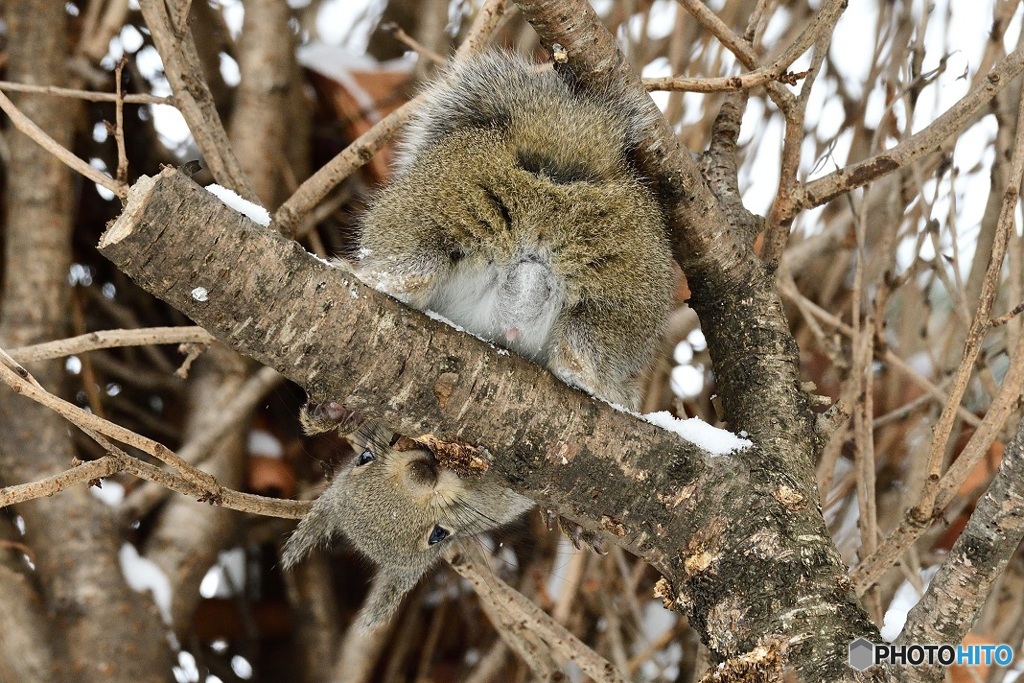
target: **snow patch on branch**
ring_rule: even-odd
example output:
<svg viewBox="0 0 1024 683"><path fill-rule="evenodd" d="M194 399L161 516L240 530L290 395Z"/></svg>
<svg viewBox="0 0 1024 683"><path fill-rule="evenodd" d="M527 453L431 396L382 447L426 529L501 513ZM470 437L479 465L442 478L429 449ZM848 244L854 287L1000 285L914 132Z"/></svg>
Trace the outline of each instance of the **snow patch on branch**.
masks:
<svg viewBox="0 0 1024 683"><path fill-rule="evenodd" d="M212 184L205 187L205 189L216 196L224 203L247 217L254 222L264 227L269 227L271 220L269 212L265 208L243 198L231 190L216 184Z"/></svg>
<svg viewBox="0 0 1024 683"><path fill-rule="evenodd" d="M642 418L648 422L674 433L715 456L723 456L752 446L752 442L723 429L717 428L695 417L687 419L676 418L667 411L659 411L643 415Z"/></svg>

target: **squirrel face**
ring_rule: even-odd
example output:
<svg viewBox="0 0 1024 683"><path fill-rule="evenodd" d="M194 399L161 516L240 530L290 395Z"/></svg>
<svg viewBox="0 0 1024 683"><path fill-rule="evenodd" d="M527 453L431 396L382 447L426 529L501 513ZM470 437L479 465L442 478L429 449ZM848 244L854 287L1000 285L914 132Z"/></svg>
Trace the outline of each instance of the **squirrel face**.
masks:
<svg viewBox="0 0 1024 683"><path fill-rule="evenodd" d="M608 400L634 408L640 403L635 381L649 362L669 305L673 281L660 206L631 161L648 111L635 95L584 92L551 71L539 73L524 60L505 53L493 53L457 64L428 91L424 106L414 120L403 163L396 180L377 196L362 225L360 274L416 308L436 311L477 335L546 365L564 380Z"/></svg>
<svg viewBox="0 0 1024 683"><path fill-rule="evenodd" d="M489 475L463 479L439 465L432 452L410 439L397 436L377 423L366 421L349 439L357 455L337 473L329 488L314 503L284 547L283 562L286 568L295 565L306 553L340 533L350 540L355 548L378 565L378 572L359 623L365 628L382 621L396 609L401 599L436 561L444 544L462 541L512 521L533 505L532 501L509 490Z"/></svg>

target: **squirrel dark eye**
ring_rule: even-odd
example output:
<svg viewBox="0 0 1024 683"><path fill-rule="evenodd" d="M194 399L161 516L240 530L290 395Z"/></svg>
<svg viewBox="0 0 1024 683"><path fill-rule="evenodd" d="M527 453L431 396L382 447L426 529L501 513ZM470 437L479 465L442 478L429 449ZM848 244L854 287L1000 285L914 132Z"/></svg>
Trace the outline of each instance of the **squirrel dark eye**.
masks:
<svg viewBox="0 0 1024 683"><path fill-rule="evenodd" d="M449 536L450 532L439 525L435 525L428 539L428 545L434 545L440 542Z"/></svg>
<svg viewBox="0 0 1024 683"><path fill-rule="evenodd" d="M356 463L356 467L365 465L375 459L374 455L368 448L360 453L357 459Z"/></svg>

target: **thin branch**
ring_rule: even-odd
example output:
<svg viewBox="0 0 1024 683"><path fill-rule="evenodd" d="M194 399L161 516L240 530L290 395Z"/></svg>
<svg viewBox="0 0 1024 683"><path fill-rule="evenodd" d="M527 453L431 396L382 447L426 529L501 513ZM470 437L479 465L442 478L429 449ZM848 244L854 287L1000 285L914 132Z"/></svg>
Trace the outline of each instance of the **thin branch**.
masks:
<svg viewBox="0 0 1024 683"><path fill-rule="evenodd" d="M105 174L95 169L61 145L22 113L8 97L0 91L0 107L10 118L15 127L53 155L68 167L122 198L127 195L127 186L119 183Z"/></svg>
<svg viewBox="0 0 1024 683"><path fill-rule="evenodd" d="M444 64L447 60L441 55L425 46L404 31L397 23L390 22L381 26L380 28L391 33L394 38L414 52L428 59L436 64Z"/></svg>
<svg viewBox="0 0 1024 683"><path fill-rule="evenodd" d="M772 81L793 85L806 76L807 72L794 73L784 70L778 71L774 66L763 67L747 73L731 76L700 78L678 76L672 77L648 77L641 79L647 91L691 92L710 93L749 90Z"/></svg>
<svg viewBox="0 0 1024 683"><path fill-rule="evenodd" d="M228 433L231 428L243 420L265 397L269 391L284 381L284 377L272 368L264 367L252 374L226 404L219 406L215 420L204 423L204 428L199 431L178 450L178 455L185 461L195 465L201 464L212 454L217 443ZM145 485L134 490L121 505L121 512L126 519L137 519L142 517L166 498L166 490L157 486Z"/></svg>
<svg viewBox="0 0 1024 683"><path fill-rule="evenodd" d="M992 319L990 322L991 327L998 327L1004 325L1017 316L1024 312L1024 302L1022 302L1005 314L1001 316Z"/></svg>
<svg viewBox="0 0 1024 683"><path fill-rule="evenodd" d="M786 123L780 174L779 188L766 222L762 252L762 258L771 263L778 263L788 241L791 224L791 220L783 220L782 216L790 213L787 207L791 205L794 191L799 187L797 176L799 171L801 152L805 136L805 121L807 105L811 90L828 52L834 25L822 22L817 24L819 29L825 28L830 29L820 34L813 50L811 64L794 105L784 112ZM833 19L838 20L838 11Z"/></svg>
<svg viewBox="0 0 1024 683"><path fill-rule="evenodd" d="M988 266L983 282L974 318L965 341L962 359L953 379L949 399L932 431L932 441L928 456L927 475L923 489L912 513L921 519L929 519L935 511L935 503L945 450L952 430L957 410L968 385L976 361L981 351L982 342L990 329L990 314L1001 279L1001 272L1009 238L1015 231L1015 213L1024 176L1024 97L1019 108L1008 183L1004 193Z"/></svg>
<svg viewBox="0 0 1024 683"><path fill-rule="evenodd" d="M967 633L988 597L990 586L1003 570L1024 537L1024 420L1022 420L1013 439L1005 448L998 472L977 505L968 522L920 601L911 611L897 643L959 643ZM934 667L913 667L911 680L933 681L942 679L941 669Z"/></svg>
<svg viewBox="0 0 1024 683"><path fill-rule="evenodd" d="M327 196L330 191L372 158L374 154L390 141L419 105L423 98L418 96L403 105L379 121L300 185L298 189L274 212L272 224L283 236L293 235L297 226L310 211Z"/></svg>
<svg viewBox="0 0 1024 683"><path fill-rule="evenodd" d="M924 532L930 524L954 499L968 476L980 462L1003 429L1007 420L1017 405L1024 385L1024 334L1018 340L998 393L966 446L946 472L938 484L933 514L923 519L909 510L895 531L889 535L875 553L865 558L849 573L856 590L860 595L878 581L881 577Z"/></svg>
<svg viewBox="0 0 1024 683"><path fill-rule="evenodd" d="M0 488L0 508L47 496L51 496L56 493L72 486L110 476L121 470L122 466L119 460L111 455L94 460L80 463L65 471L37 481Z"/></svg>
<svg viewBox="0 0 1024 683"><path fill-rule="evenodd" d="M132 457L100 434L84 428L85 433L95 440L113 457L117 458L122 469L132 475L185 495L216 506L249 513L288 519L299 519L307 513L311 505L309 501L297 501L273 498L235 491L221 486L218 498L207 498L207 492L187 478Z"/></svg>
<svg viewBox="0 0 1024 683"><path fill-rule="evenodd" d="M0 81L0 91L25 92L71 98L94 102L117 102L119 98L118 93L108 93L51 86L32 85L7 81ZM127 94L120 97L125 104L158 104L175 106L175 100L173 96L158 96L147 94Z"/></svg>
<svg viewBox="0 0 1024 683"><path fill-rule="evenodd" d="M5 362L0 363L0 379L16 392L52 409L66 418L103 446L110 455L77 465L66 471L39 481L0 489L0 507L54 494L71 486L124 471L201 501L227 508L257 514L293 519L299 519L309 510L309 502L270 498L224 488L210 475L190 465L164 446L84 411L45 391L26 371L15 364L5 352L0 353ZM168 472L131 456L105 438L104 434L151 454L177 469L179 473Z"/></svg>
<svg viewBox="0 0 1024 683"><path fill-rule="evenodd" d="M570 662L579 666L583 673L600 683L626 683L626 677L563 626L520 593L509 586L497 576L478 545L471 542L447 546L443 557L455 571L470 583L482 604L488 607L488 613L502 612L507 618L502 626L506 637L517 637L524 632L528 632L550 650L549 657L564 664Z"/></svg>
<svg viewBox="0 0 1024 683"><path fill-rule="evenodd" d="M741 75L701 79L683 77L643 78L645 88L649 91L657 90L703 92L745 90L774 81L793 85L808 72L795 74L787 71L790 65L822 37L829 36L846 6L845 0L832 0L823 6L801 33L771 65L759 67L756 53L747 41L733 32L705 5L695 0L679 0L681 4L701 23L707 28L752 71Z"/></svg>
<svg viewBox="0 0 1024 683"><path fill-rule="evenodd" d="M127 181L128 161L125 146L123 113L124 99L122 76L123 69L127 62L126 57L122 56L117 65L115 71L116 94L117 98L115 104L115 126L114 135L117 149L118 159L116 179L119 184L126 185Z"/></svg>
<svg viewBox="0 0 1024 683"><path fill-rule="evenodd" d="M100 349L163 344L181 344L185 343L210 344L217 340L208 332L199 326L172 326L123 330L106 330L87 333L79 336L12 349L7 352L18 363L27 363L69 356Z"/></svg>
<svg viewBox="0 0 1024 683"><path fill-rule="evenodd" d="M795 192L791 212L822 205L839 196L864 185L932 153L943 142L960 131L995 95L1011 83L1024 69L1024 46L1020 46L993 68L982 82L971 90L948 110L919 132L905 139L894 147L867 159L806 183ZM782 214L780 220L790 219L792 215Z"/></svg>
<svg viewBox="0 0 1024 683"><path fill-rule="evenodd" d="M205 497L215 499L219 496L221 487L210 475L191 466L165 446L109 421L87 412L45 390L25 369L20 366L4 351L0 349L0 379L16 392L53 410L80 428L92 430L147 453L178 470L195 485L205 491Z"/></svg>
<svg viewBox="0 0 1024 683"><path fill-rule="evenodd" d="M810 313L848 337L853 338L856 334L852 327L822 308L799 292L790 279L789 283L784 281L780 283L780 290L783 296L797 304L802 313ZM909 364L890 349L886 348L880 355L880 359L898 370L940 402L946 404L949 400L949 395L941 388L912 368ZM961 407L958 411L958 416L967 423L976 427L982 423L982 419Z"/></svg>
<svg viewBox="0 0 1024 683"><path fill-rule="evenodd" d="M754 70L759 68L759 58L750 43L730 29L708 6L698 0L677 0L681 5L724 46L735 55L738 60L748 68Z"/></svg>
<svg viewBox="0 0 1024 683"><path fill-rule="evenodd" d="M749 69L757 71L760 67L760 62L751 44L730 29L715 13L702 2L698 0L678 0L681 5L702 25L707 29ZM780 109L786 110L790 107L794 96L779 84L769 80L766 84L768 94Z"/></svg>
<svg viewBox="0 0 1024 683"><path fill-rule="evenodd" d="M260 203L233 152L226 132L216 109L213 97L203 75L195 45L190 32L177 33L164 0L140 0L139 4L155 45L163 63L166 75L174 93L176 103L186 121L199 149L218 183L233 190L246 199Z"/></svg>

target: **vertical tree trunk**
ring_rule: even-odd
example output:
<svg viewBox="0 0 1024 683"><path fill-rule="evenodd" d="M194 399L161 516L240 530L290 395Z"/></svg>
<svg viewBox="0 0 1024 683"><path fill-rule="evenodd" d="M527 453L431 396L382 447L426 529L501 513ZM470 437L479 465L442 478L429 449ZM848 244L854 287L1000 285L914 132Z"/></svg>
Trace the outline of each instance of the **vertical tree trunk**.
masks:
<svg viewBox="0 0 1024 683"><path fill-rule="evenodd" d="M149 598L135 593L126 584L118 563L119 533L112 510L79 486L59 496L24 503L15 510L25 519L25 539L32 553L46 608L54 618L53 652L65 655L57 664L52 680L105 681L168 681L173 661L155 607ZM12 131L9 138L10 158L6 203L4 296L0 313L0 344L19 345L64 336L68 314L71 218L76 190L69 170L25 135ZM6 390L0 393L0 479L4 485L30 481L65 470L75 455L69 426L55 414ZM14 0L6 5L9 65L9 78L29 84L62 84L68 58L65 5L51 0ZM63 146L71 147L75 109L65 101L34 95L17 98L18 104L27 115ZM35 377L47 387L58 388L64 375L59 361L32 367Z"/></svg>

